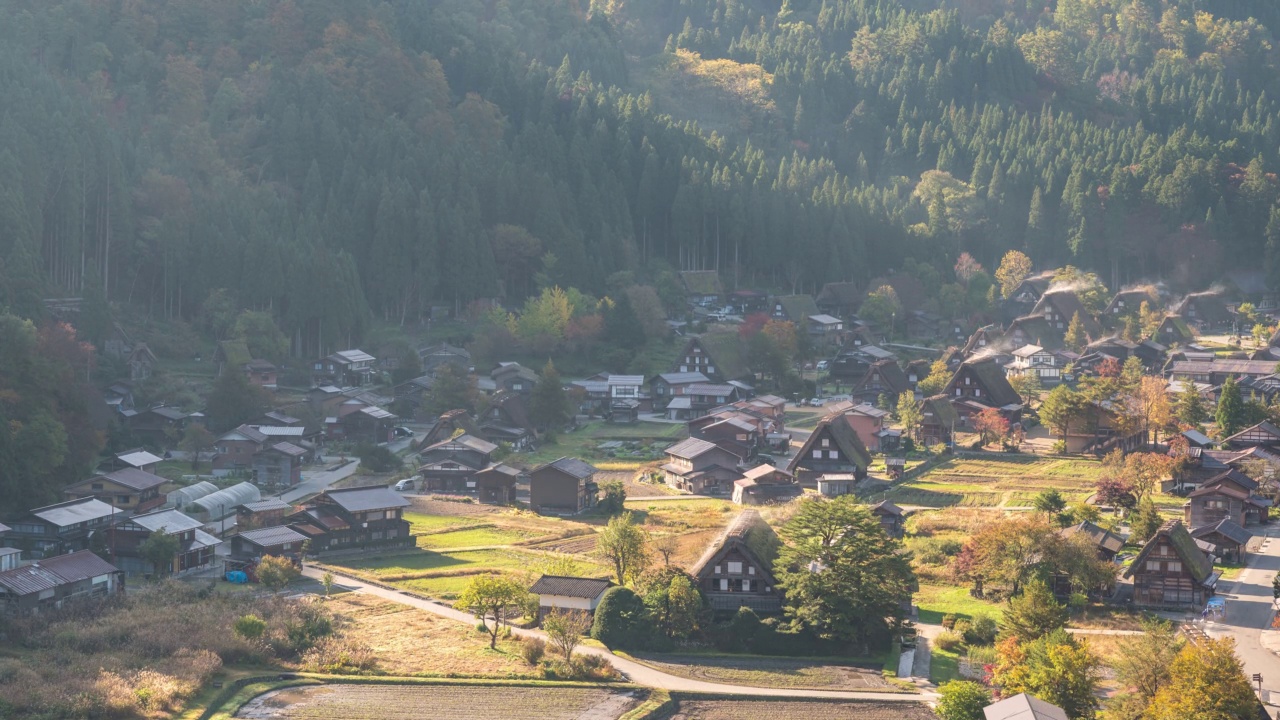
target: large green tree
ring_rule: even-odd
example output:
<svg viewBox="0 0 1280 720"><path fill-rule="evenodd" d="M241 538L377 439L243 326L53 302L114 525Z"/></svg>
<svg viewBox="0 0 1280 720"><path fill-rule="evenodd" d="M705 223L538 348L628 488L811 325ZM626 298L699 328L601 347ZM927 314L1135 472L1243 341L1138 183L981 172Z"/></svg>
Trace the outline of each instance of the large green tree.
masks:
<svg viewBox="0 0 1280 720"><path fill-rule="evenodd" d="M571 410L568 397L559 374L550 359L544 367L540 377L532 391L530 399L530 414L535 426L542 430L559 430L567 424L571 416Z"/></svg>
<svg viewBox="0 0 1280 720"><path fill-rule="evenodd" d="M898 540L889 537L868 509L848 495L834 500L807 499L801 501L795 513L778 531L784 543L774 567L774 573L786 596L785 612L794 623L826 638L865 646L875 639L888 639L885 630L903 613L903 601L909 597L916 578Z"/></svg>
<svg viewBox="0 0 1280 720"><path fill-rule="evenodd" d="M1217 425L1220 436L1225 438L1235 434L1242 428L1245 414L1245 405L1238 385L1233 376L1228 376L1221 388L1214 418Z"/></svg>

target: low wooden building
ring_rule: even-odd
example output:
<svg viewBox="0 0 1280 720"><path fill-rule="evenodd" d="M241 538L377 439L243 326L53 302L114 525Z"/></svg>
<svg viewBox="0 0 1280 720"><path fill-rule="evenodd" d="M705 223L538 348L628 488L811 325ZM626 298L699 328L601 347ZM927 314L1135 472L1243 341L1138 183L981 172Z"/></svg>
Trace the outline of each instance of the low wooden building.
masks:
<svg viewBox="0 0 1280 720"><path fill-rule="evenodd" d="M160 488L169 481L165 478L134 468L127 468L102 475L98 475L67 487L62 494L69 500L88 498L96 498L121 510L136 512L145 512L159 507L165 503L165 497L160 494Z"/></svg>
<svg viewBox="0 0 1280 720"><path fill-rule="evenodd" d="M871 507L871 514L877 518L888 537L901 538L905 531L904 525L905 517L904 511L889 500L884 500Z"/></svg>
<svg viewBox="0 0 1280 720"><path fill-rule="evenodd" d="M403 519L403 509L410 504L404 497L384 485L362 487L329 489L306 501L302 509L287 516L286 521L293 528L310 539L312 552L319 553L368 548L394 548L413 547L415 542L409 531L409 523Z"/></svg>
<svg viewBox="0 0 1280 720"><path fill-rule="evenodd" d="M120 570L128 574L182 574L210 567L215 559L216 548L222 541L202 530L203 523L177 510L170 509L130 517L120 521L108 531L108 542ZM143 556L142 545L156 534L174 537L178 542L176 550L167 567L157 567L152 560Z"/></svg>
<svg viewBox="0 0 1280 720"><path fill-rule="evenodd" d="M51 557L90 548L91 544L101 543L106 531L114 521L123 517L124 513L94 497L87 497L33 509L27 515L12 523L11 529L3 535L3 544L23 550L27 558Z"/></svg>
<svg viewBox="0 0 1280 720"><path fill-rule="evenodd" d="M475 492L479 502L487 504L510 505L516 502L516 485L521 475L518 469L502 463L498 463L487 467L475 473L472 477L472 481L475 485Z"/></svg>
<svg viewBox="0 0 1280 720"><path fill-rule="evenodd" d="M819 476L816 481L818 493L827 497L836 497L855 494L858 482L857 478L852 473L831 473Z"/></svg>
<svg viewBox="0 0 1280 720"><path fill-rule="evenodd" d="M1133 602L1137 607L1180 609L1201 609L1214 594L1220 574L1213 570L1212 561L1197 545L1194 539L1180 520L1169 520L1147 541L1142 550L1125 571L1124 576L1133 580L1134 587Z"/></svg>
<svg viewBox="0 0 1280 720"><path fill-rule="evenodd" d="M578 611L593 614L598 606L603 595L614 584L607 579L542 575L531 587L530 592L539 596L539 622L554 609L565 611Z"/></svg>
<svg viewBox="0 0 1280 720"><path fill-rule="evenodd" d="M1253 538L1251 533L1230 519L1223 519L1216 523L1194 528L1190 533L1196 540L1209 542L1216 547L1216 554L1225 561L1230 563L1239 564L1244 562L1249 541Z"/></svg>
<svg viewBox="0 0 1280 720"><path fill-rule="evenodd" d="M293 512L293 506L277 497L263 500L241 504L235 508L237 529L243 531L266 527L281 525L285 516Z"/></svg>
<svg viewBox="0 0 1280 720"><path fill-rule="evenodd" d="M103 597L124 590L123 572L87 549L72 553L46 558L31 564L0 572L0 606L10 613L27 614L46 609L60 608L66 603L82 599Z"/></svg>
<svg viewBox="0 0 1280 720"><path fill-rule="evenodd" d="M580 459L563 457L552 462L544 464L530 471L530 506L535 512L561 514L575 514L595 506L598 500L599 488L594 479L596 468Z"/></svg>
<svg viewBox="0 0 1280 720"><path fill-rule="evenodd" d="M697 494L706 493L729 493L732 487L732 483L743 476L738 467L743 458L710 441L690 437L666 449L667 462L661 466L666 483L671 487Z"/></svg>
<svg viewBox="0 0 1280 720"><path fill-rule="evenodd" d="M240 561L257 561L266 556L285 557L297 563L301 562L304 544L308 540L307 536L287 526L269 526L242 532L231 537L231 558Z"/></svg>
<svg viewBox="0 0 1280 720"><path fill-rule="evenodd" d="M744 510L707 549L690 571L704 597L715 612L733 613L742 607L747 607L758 613L775 614L781 612L783 593L777 586L771 569L781 543L756 510Z"/></svg>
<svg viewBox="0 0 1280 720"><path fill-rule="evenodd" d="M733 485L732 502L741 505L761 505L787 502L803 495L803 490L796 482L794 476L786 471L767 464L763 464L744 471L742 479L736 480Z"/></svg>

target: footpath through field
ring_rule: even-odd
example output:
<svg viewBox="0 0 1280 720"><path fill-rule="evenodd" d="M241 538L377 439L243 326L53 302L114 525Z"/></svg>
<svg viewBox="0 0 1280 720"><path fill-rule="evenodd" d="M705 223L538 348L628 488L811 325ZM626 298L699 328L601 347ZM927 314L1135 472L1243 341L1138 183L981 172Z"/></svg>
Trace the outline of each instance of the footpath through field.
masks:
<svg viewBox="0 0 1280 720"><path fill-rule="evenodd" d="M852 700L875 700L889 702L923 702L937 699L933 693L900 693L814 690L775 688L722 684L683 678L665 673L643 664L617 656L605 649L583 646L577 652L604 657L619 671L636 684L673 691L714 693L772 697L798 697ZM472 626L476 625L477 617L442 604L374 585L344 574L335 573L340 576L339 584L345 588L365 593L425 611ZM512 628L515 635L547 638L542 631ZM324 574L321 570L308 567L303 570L303 576L317 580Z"/></svg>

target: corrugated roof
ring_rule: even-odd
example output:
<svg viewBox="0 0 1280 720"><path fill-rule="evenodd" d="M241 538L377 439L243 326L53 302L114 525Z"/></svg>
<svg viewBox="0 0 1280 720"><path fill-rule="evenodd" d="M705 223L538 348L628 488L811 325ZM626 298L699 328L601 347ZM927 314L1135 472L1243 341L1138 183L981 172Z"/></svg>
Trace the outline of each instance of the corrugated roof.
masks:
<svg viewBox="0 0 1280 720"><path fill-rule="evenodd" d="M67 582L75 582L100 576L109 573L118 572L117 568L87 549L76 552L41 560L38 564Z"/></svg>
<svg viewBox="0 0 1280 720"><path fill-rule="evenodd" d="M271 426L261 425L259 426L253 426L263 435L269 437L302 437L305 433L305 427L299 426Z"/></svg>
<svg viewBox="0 0 1280 720"><path fill-rule="evenodd" d="M545 467L553 467L572 476L576 477L580 479L589 478L597 472L596 468L588 463L576 458L566 457L562 457L544 466Z"/></svg>
<svg viewBox="0 0 1280 720"><path fill-rule="evenodd" d="M695 383L688 386L685 391L686 395L726 397L732 394L736 388L734 386L726 384L700 383Z"/></svg>
<svg viewBox="0 0 1280 720"><path fill-rule="evenodd" d="M121 461L133 467L137 468L162 462L162 458L144 450L137 450L119 454L116 457Z"/></svg>
<svg viewBox="0 0 1280 720"><path fill-rule="evenodd" d="M278 442L266 449L278 452L291 457L299 457L306 454L307 451L303 448L288 442Z"/></svg>
<svg viewBox="0 0 1280 720"><path fill-rule="evenodd" d="M341 360L349 363L364 362L371 362L375 360L373 356L359 349L353 349L336 352L329 357L337 360Z"/></svg>
<svg viewBox="0 0 1280 720"><path fill-rule="evenodd" d="M120 513L114 507L95 498L90 497L65 502L36 509L32 511L33 515L60 527L66 527L80 523L99 519Z"/></svg>
<svg viewBox="0 0 1280 720"><path fill-rule="evenodd" d="M238 506L252 513L272 511L275 510L283 510L287 511L292 509L293 506L279 498L268 498L260 501L245 503Z"/></svg>
<svg viewBox="0 0 1280 720"><path fill-rule="evenodd" d="M23 596L53 589L64 583L61 578L37 565L27 565L0 573L0 587L15 595Z"/></svg>
<svg viewBox="0 0 1280 720"><path fill-rule="evenodd" d="M542 575L529 590L534 594L591 599L598 597L611 586L612 582L605 579Z"/></svg>
<svg viewBox="0 0 1280 720"><path fill-rule="evenodd" d="M645 381L644 375L615 375L611 374L608 379L608 385L613 386L636 386L643 385Z"/></svg>
<svg viewBox="0 0 1280 720"><path fill-rule="evenodd" d="M716 448L715 444L708 441L696 438L689 438L667 448L664 452L669 455L684 459L692 459L697 457Z"/></svg>
<svg viewBox="0 0 1280 720"><path fill-rule="evenodd" d="M77 484L81 485L104 478L123 486L139 492L157 487L166 483L167 479L134 467L130 467L92 478Z"/></svg>
<svg viewBox="0 0 1280 720"><path fill-rule="evenodd" d="M364 487L327 490L323 493L341 507L349 512L359 512L406 507L410 504L404 497L385 486L370 486Z"/></svg>
<svg viewBox="0 0 1280 720"><path fill-rule="evenodd" d="M701 372L675 372L661 374L657 377L670 384L675 385L697 383L708 383L709 379Z"/></svg>
<svg viewBox="0 0 1280 720"><path fill-rule="evenodd" d="M174 509L170 509L141 515L133 516L129 521L153 532L164 530L166 534L174 534L200 527L202 523Z"/></svg>
<svg viewBox="0 0 1280 720"><path fill-rule="evenodd" d="M287 526L274 526L240 533L240 538L262 547L270 547L290 543L300 543L306 540L306 536Z"/></svg>

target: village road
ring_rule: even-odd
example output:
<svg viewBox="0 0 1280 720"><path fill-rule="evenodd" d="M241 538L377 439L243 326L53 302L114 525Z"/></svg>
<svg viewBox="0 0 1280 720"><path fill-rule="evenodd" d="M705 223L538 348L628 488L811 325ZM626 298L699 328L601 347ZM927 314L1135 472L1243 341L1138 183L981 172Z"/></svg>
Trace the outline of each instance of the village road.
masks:
<svg viewBox="0 0 1280 720"><path fill-rule="evenodd" d="M1263 677L1262 687L1280 696L1280 656L1267 649L1266 644L1274 644L1280 635L1280 631L1270 630L1270 624L1274 614L1273 605L1272 580L1280 568L1280 529L1264 528L1250 528L1263 539L1260 548L1250 554L1248 564L1234 583L1229 582L1220 584L1218 594L1226 599L1226 612L1223 618L1202 623L1207 635L1214 637L1230 637L1235 639L1237 653L1243 662L1246 675L1251 678L1256 672Z"/></svg>
<svg viewBox="0 0 1280 720"><path fill-rule="evenodd" d="M667 674L640 663L617 656L603 648L580 646L578 652L605 657L615 668L637 684L666 690L715 693L729 693L754 696L868 700L891 702L923 702L937 699L933 693L902 693L807 690L731 685L694 680ZM370 584L342 574L337 584L345 588L369 594L419 609L472 626L476 624L475 616L448 606ZM512 629L516 635L546 638L545 634L537 630ZM309 567L303 570L304 576L319 580L324 571Z"/></svg>

